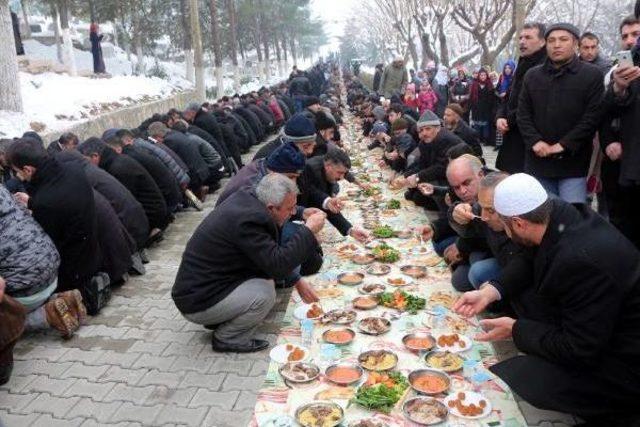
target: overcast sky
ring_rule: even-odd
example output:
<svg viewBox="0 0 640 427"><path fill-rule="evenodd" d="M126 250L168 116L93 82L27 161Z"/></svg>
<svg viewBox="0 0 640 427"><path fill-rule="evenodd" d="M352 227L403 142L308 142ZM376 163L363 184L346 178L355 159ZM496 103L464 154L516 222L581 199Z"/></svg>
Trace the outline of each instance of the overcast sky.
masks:
<svg viewBox="0 0 640 427"><path fill-rule="evenodd" d="M356 4L357 0L311 0L311 7L312 13L323 20L325 30L330 40L330 44L321 49L321 55L331 51L337 51L339 46L339 42L337 38L343 34L346 20L354 4Z"/></svg>

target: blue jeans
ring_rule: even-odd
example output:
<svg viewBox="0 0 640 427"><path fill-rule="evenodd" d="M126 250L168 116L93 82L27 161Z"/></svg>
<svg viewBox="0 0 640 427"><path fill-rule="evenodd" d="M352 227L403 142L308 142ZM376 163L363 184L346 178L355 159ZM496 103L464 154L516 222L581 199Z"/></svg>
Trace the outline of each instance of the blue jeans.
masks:
<svg viewBox="0 0 640 427"><path fill-rule="evenodd" d="M446 249L448 247L452 244L457 240L457 236L451 236L444 238L444 239L437 242L436 241L432 241L433 247L434 247L434 251L441 257L443 256Z"/></svg>
<svg viewBox="0 0 640 427"><path fill-rule="evenodd" d="M586 177L579 177L577 178L566 178L562 179L552 178L537 178L548 193L558 196L561 199L569 203L586 203L587 197L587 181Z"/></svg>
<svg viewBox="0 0 640 427"><path fill-rule="evenodd" d="M497 278L501 269L496 259L489 257L489 254L482 252L472 252L469 256L469 263L459 265L452 274L452 284L455 289L461 292L464 292L476 289L481 285L486 282Z"/></svg>
<svg viewBox="0 0 640 427"><path fill-rule="evenodd" d="M469 281L474 288L478 289L480 285L486 282L497 278L501 270L500 266L495 258L487 258L471 264L468 274Z"/></svg>

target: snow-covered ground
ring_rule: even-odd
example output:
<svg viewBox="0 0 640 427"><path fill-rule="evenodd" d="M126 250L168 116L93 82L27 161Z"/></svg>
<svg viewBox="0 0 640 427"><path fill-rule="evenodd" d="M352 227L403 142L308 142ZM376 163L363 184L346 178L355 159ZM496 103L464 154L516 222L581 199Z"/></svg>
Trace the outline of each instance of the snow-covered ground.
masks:
<svg viewBox="0 0 640 427"><path fill-rule="evenodd" d="M147 73L157 64L167 76L163 78L133 75L136 59L135 55L131 55L131 62L123 50L109 43L103 43L106 70L113 77L107 78L81 77L92 73L93 61L91 52L74 49L76 65L80 76L76 77L50 72L39 74L20 73L24 112L19 114L0 110L0 137L10 137L19 136L26 131L31 130L46 132L63 130L78 122L133 104L168 97L177 92L192 88L193 84L185 78L186 73L184 63L156 62L154 58L144 57ZM33 40L25 40L24 44L27 58L42 59L57 62L56 45L48 46ZM241 86L241 94L257 89L266 84L255 78ZM288 76L289 69L284 70L284 75L280 77L274 67L273 76L267 84L274 84L281 81ZM205 83L208 88L215 86L215 80L211 69L206 69ZM224 86L227 93L232 94L233 79L225 77ZM301 69L309 64L299 63Z"/></svg>

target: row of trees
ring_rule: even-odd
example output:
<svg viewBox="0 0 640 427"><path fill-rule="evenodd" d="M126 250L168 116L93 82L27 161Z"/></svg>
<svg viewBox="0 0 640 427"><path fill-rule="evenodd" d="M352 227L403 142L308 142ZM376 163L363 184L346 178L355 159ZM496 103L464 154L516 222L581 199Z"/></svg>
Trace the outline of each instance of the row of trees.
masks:
<svg viewBox="0 0 640 427"><path fill-rule="evenodd" d="M617 45L617 26L610 24L618 21L631 11L631 5L614 0L410 0L364 0L369 13L361 14L362 4L353 13L353 24L349 26L341 40L341 54L344 61L362 57L370 63L387 62L394 55L400 54L412 63L414 68L425 68L430 61L450 67L472 62L493 67L500 56L517 57L517 35L527 19L545 22L572 22L582 30L591 30L601 37L604 51L614 51ZM356 33L363 37L355 38Z"/></svg>
<svg viewBox="0 0 640 427"><path fill-rule="evenodd" d="M260 81L267 83L272 76L273 66L280 76L284 74L288 64L312 57L319 47L327 42L321 21L311 18L309 0L43 0L20 0L21 17L28 21L30 12L51 16L55 22L60 22L60 38L56 33L56 40L62 39L60 57L70 74L75 74L76 70L68 23L74 18L96 22L111 22L115 28L113 42L124 49L135 64L135 74L145 74L145 55L167 60L184 61L187 79L195 82L198 96L205 98L204 76L207 69L215 76L216 97L223 96L223 75L226 64L233 74L235 92L240 90L242 72L250 62L254 66ZM170 42L166 51L159 53L158 42L168 38ZM0 0L5 9L10 0ZM13 44L4 43L0 50ZM0 98L0 110L4 103ZM4 32L4 22L0 21Z"/></svg>

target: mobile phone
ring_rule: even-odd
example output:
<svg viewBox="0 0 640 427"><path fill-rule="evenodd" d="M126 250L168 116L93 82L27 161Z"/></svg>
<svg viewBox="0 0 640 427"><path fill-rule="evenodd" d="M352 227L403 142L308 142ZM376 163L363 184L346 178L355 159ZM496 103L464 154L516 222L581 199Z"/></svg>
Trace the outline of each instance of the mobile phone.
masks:
<svg viewBox="0 0 640 427"><path fill-rule="evenodd" d="M620 67L632 67L633 65L633 61L632 57L631 52L630 50L625 50L617 52L616 56L618 63Z"/></svg>

